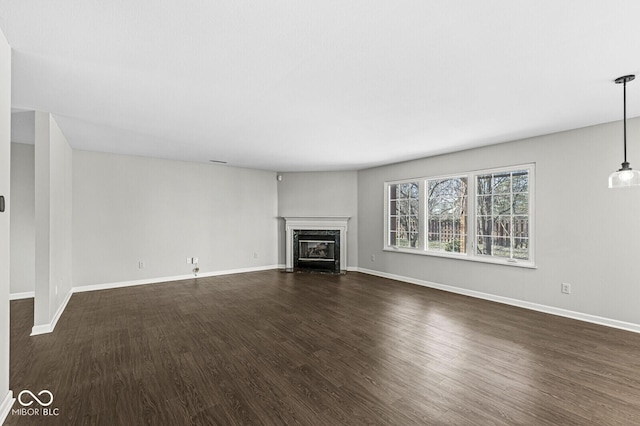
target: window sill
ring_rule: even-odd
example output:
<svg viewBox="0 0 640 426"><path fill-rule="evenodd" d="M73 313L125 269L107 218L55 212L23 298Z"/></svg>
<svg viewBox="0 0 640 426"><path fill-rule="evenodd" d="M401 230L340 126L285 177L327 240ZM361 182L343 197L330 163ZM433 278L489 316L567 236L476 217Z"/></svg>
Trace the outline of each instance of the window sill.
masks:
<svg viewBox="0 0 640 426"><path fill-rule="evenodd" d="M475 262L523 268L532 269L537 269L537 265L530 261L515 261L502 258L493 258L478 256L469 256L466 254L446 253L438 252L431 252L420 249L416 249L393 247L389 246L383 248L383 251L389 252L402 253L451 259Z"/></svg>

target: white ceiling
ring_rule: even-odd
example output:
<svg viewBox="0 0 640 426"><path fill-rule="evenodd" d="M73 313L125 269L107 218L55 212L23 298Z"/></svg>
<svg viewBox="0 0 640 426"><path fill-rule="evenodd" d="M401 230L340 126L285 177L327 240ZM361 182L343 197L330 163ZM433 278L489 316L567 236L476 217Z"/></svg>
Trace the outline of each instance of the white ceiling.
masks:
<svg viewBox="0 0 640 426"><path fill-rule="evenodd" d="M222 159L230 165L280 171L352 170L612 121L622 118L622 88L612 82L617 76L640 72L640 0L543 0L531 1L497 0L414 0L400 1L366 0L192 1L0 0L0 26L13 49L13 107L52 112L73 148L203 162ZM628 86L628 116L640 115L640 80Z"/></svg>

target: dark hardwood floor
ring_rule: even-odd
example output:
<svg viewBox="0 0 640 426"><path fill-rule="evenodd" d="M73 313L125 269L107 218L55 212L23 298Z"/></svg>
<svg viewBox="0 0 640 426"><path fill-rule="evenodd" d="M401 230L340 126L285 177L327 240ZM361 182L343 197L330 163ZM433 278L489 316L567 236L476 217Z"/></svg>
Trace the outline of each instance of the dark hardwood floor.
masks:
<svg viewBox="0 0 640 426"><path fill-rule="evenodd" d="M6 425L46 424L69 425L289 425L379 424L384 425L640 425L640 335L357 273L340 276L297 274L269 271L74 294L53 334L29 337L33 315L32 300L11 301L11 387L16 397L21 390L50 390L55 398L49 409L58 408L58 416L9 415Z"/></svg>

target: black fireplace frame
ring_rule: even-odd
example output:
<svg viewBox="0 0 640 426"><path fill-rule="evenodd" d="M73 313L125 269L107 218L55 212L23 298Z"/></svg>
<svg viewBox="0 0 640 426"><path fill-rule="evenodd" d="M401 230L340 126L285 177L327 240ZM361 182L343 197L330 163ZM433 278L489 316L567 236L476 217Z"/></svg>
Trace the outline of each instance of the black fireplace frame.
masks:
<svg viewBox="0 0 640 426"><path fill-rule="evenodd" d="M325 230L303 229L293 229L293 271L316 272L336 274L341 274L340 255L340 230ZM316 261L299 260L299 241L309 237L331 237L334 242L334 261L331 262L327 261L320 262Z"/></svg>

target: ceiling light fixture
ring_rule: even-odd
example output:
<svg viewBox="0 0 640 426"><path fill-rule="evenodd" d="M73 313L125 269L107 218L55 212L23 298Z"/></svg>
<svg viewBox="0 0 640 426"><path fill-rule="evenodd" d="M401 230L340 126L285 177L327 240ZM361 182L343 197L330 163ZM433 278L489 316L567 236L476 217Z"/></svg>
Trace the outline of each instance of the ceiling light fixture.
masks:
<svg viewBox="0 0 640 426"><path fill-rule="evenodd" d="M628 75L617 78L614 82L617 84L623 83L623 115L624 137L624 161L621 165L622 167L617 171L612 173L609 177L609 188L622 188L640 185L640 171L632 170L627 160L626 122L626 83L635 79L635 75Z"/></svg>

